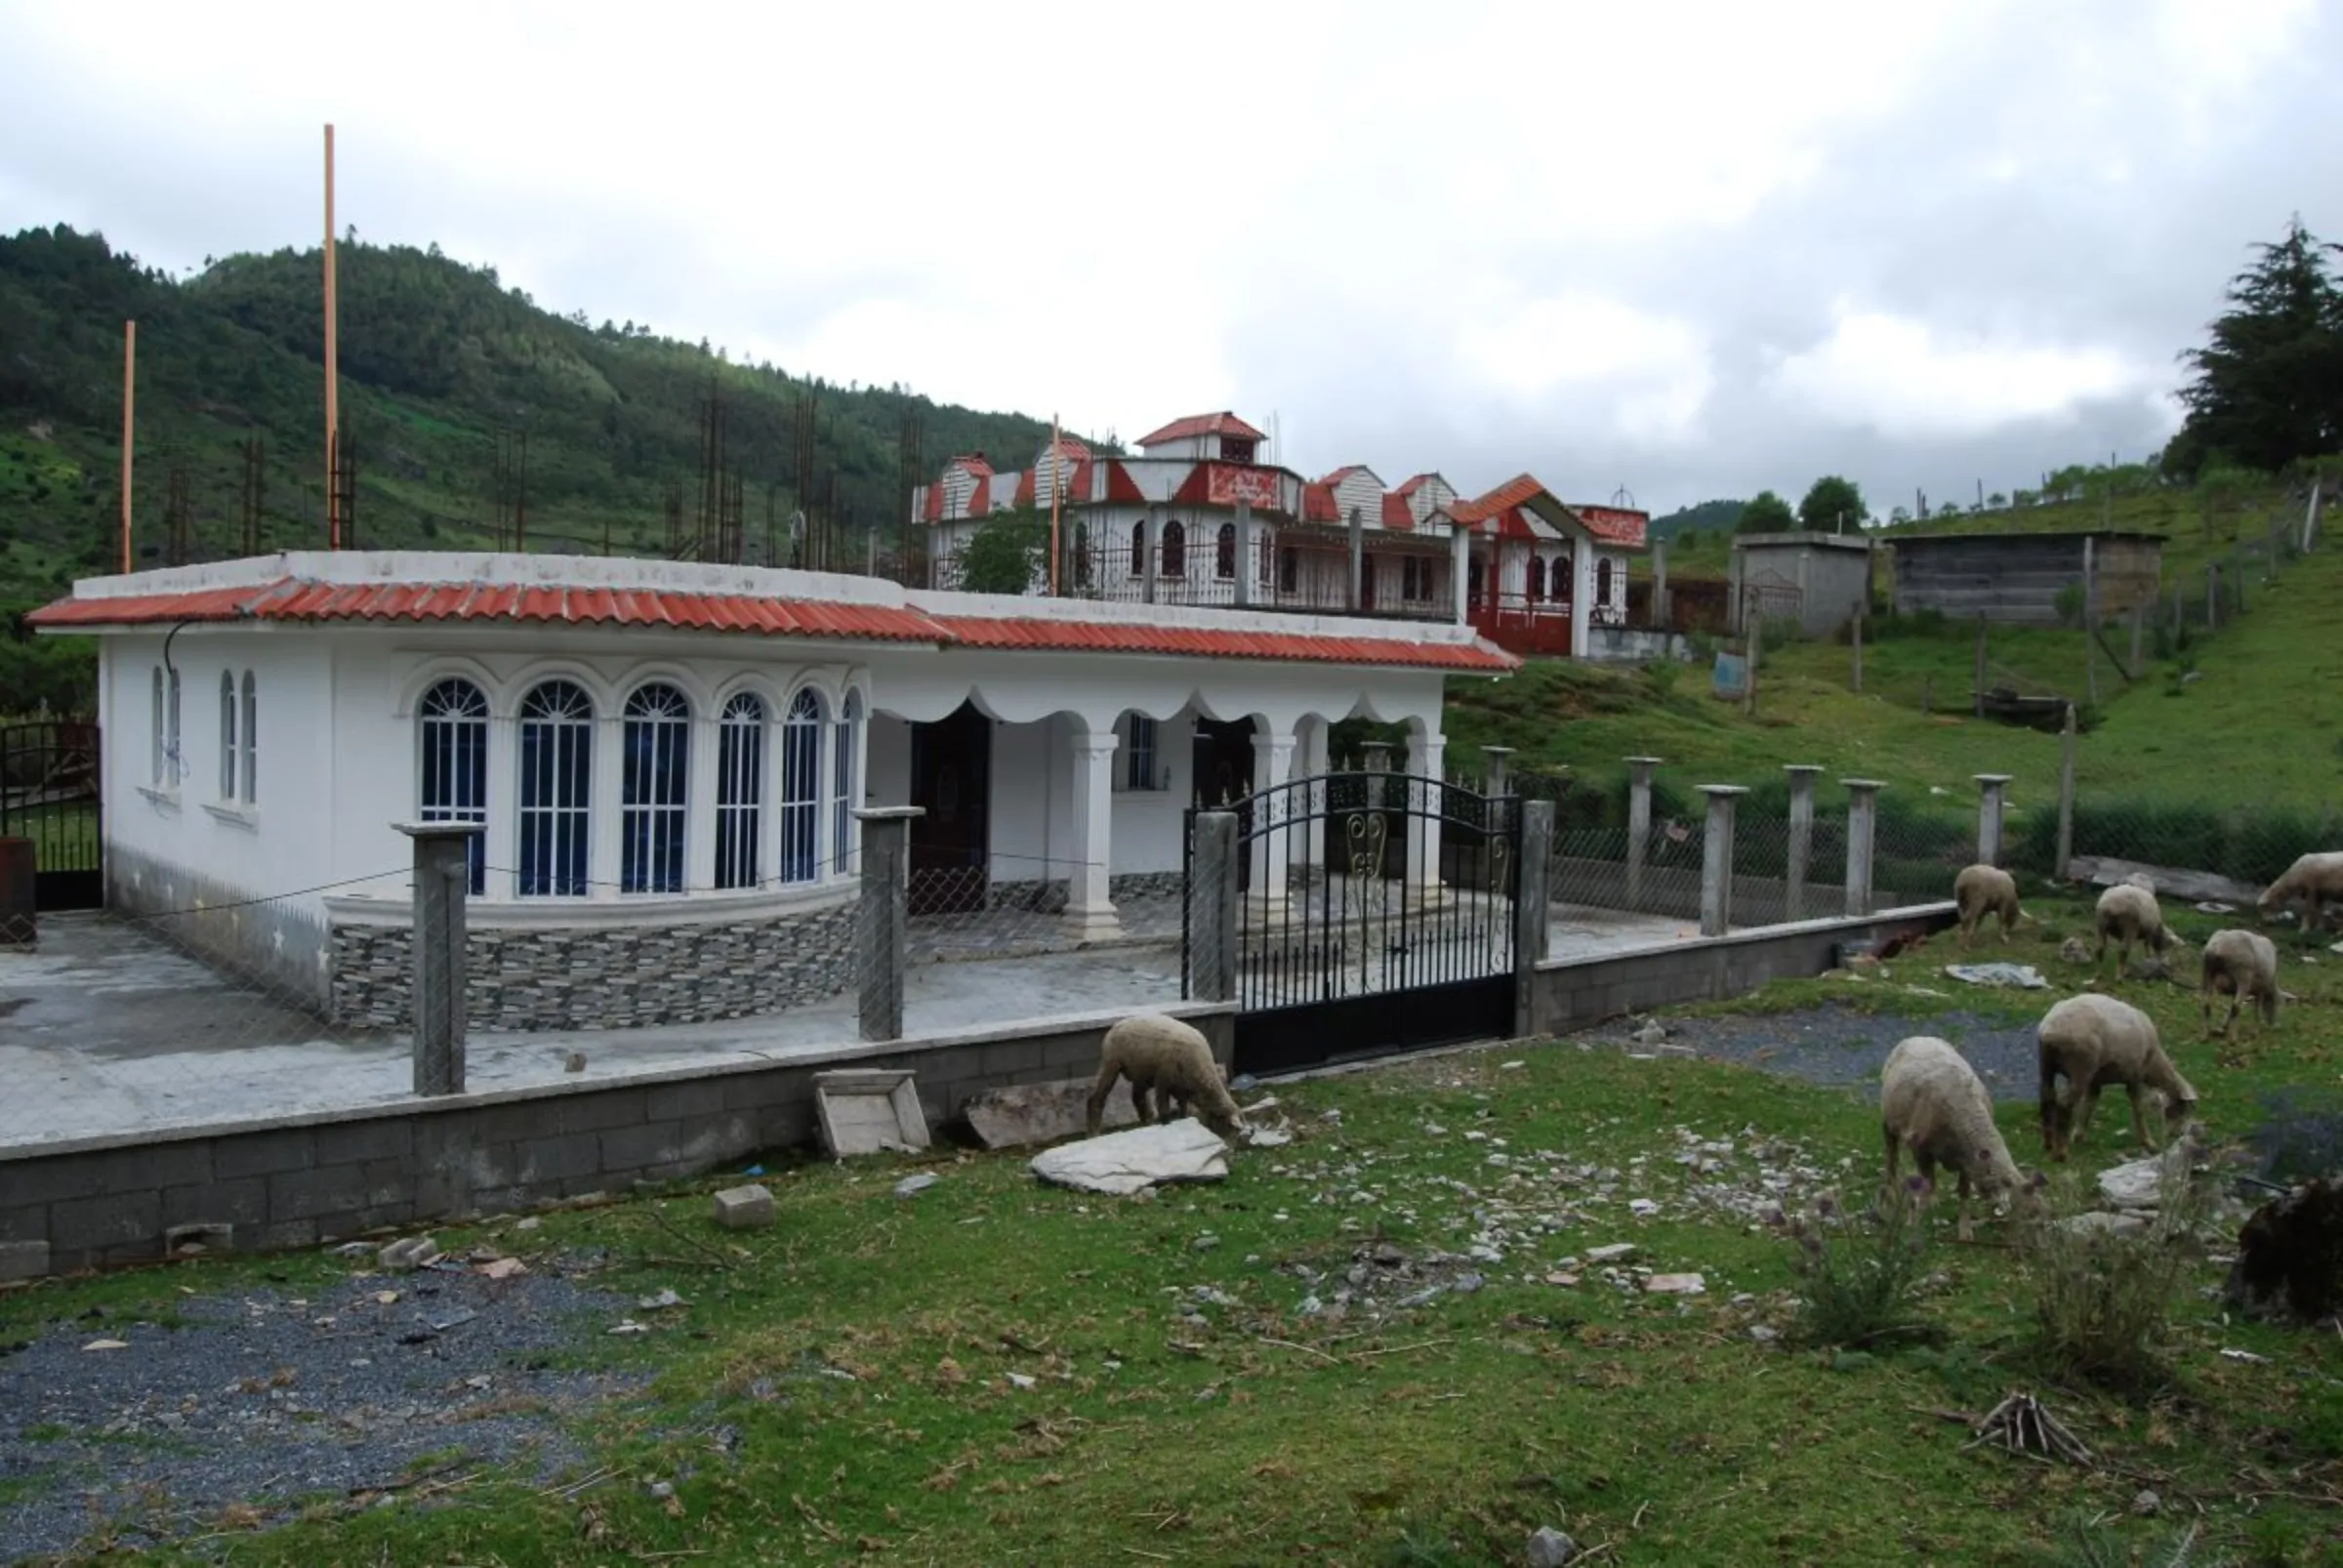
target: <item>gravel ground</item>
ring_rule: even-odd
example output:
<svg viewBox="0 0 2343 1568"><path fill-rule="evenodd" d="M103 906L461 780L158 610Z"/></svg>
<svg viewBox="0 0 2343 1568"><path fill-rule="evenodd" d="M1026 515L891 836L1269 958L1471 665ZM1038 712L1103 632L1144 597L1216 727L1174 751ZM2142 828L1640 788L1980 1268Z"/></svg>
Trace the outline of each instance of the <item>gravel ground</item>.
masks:
<svg viewBox="0 0 2343 1568"><path fill-rule="evenodd" d="M1834 1005L1783 1013L1667 1019L1666 1046L1685 1048L1702 1056L1744 1063L1821 1085L1876 1086L1883 1060L1898 1042L1912 1035L1931 1035L1951 1041L1976 1070L1997 1100L2030 1100L2038 1093L2035 1025L2002 1023L1962 1011L1920 1017L1868 1014ZM1631 1050L1644 1049L1627 1038L1632 1028L1623 1024L1606 1033Z"/></svg>
<svg viewBox="0 0 2343 1568"><path fill-rule="evenodd" d="M192 1536L221 1526L223 1510L240 1506L270 1521L321 1497L346 1502L424 1477L453 1480L488 1462L534 1462L540 1475L585 1459L566 1426L581 1410L637 1385L631 1374L574 1370L575 1350L626 1316L634 1304L562 1276L591 1269L594 1259L571 1258L545 1271L495 1281L454 1264L404 1274L354 1275L301 1299L270 1290L242 1297L186 1297L174 1327L87 1315L21 1344L0 1341L0 1562L62 1551L110 1526L124 1544Z"/></svg>

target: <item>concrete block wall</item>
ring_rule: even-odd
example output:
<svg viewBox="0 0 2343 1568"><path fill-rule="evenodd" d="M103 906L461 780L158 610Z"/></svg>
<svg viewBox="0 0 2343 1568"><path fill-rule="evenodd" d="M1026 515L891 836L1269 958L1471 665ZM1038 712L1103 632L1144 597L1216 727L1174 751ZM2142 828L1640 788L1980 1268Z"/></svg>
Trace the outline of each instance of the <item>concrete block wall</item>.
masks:
<svg viewBox="0 0 2343 1568"><path fill-rule="evenodd" d="M1813 977L1832 968L1839 945L1931 934L1955 925L1954 905L1945 902L1884 912L1868 918L1812 920L1617 955L1545 964L1536 970L1532 1007L1535 1033L1545 1035L1584 1027L1622 1014L1665 1006L1741 996L1776 979Z"/></svg>
<svg viewBox="0 0 2343 1568"><path fill-rule="evenodd" d="M821 908L752 921L542 929L467 928L467 1011L473 1028L507 1031L588 1029L702 1022L759 1015L841 994L856 984L853 954L856 909L850 897ZM411 1023L412 931L407 925L338 924L332 928L332 1016L354 1026L404 1028Z"/></svg>
<svg viewBox="0 0 2343 1568"><path fill-rule="evenodd" d="M174 1227L231 1224L237 1252L307 1248L383 1227L417 1225L701 1174L764 1151L814 1140L813 1075L838 1066L913 1069L931 1127L959 1117L971 1094L998 1086L1088 1077L1095 1071L1103 1034L1120 1014L1099 1014L877 1047L848 1047L791 1059L636 1075L258 1122L0 1151L0 1279L160 1259ZM1224 1063L1231 1053L1233 1009L1204 1006L1168 1009L1202 1029Z"/></svg>

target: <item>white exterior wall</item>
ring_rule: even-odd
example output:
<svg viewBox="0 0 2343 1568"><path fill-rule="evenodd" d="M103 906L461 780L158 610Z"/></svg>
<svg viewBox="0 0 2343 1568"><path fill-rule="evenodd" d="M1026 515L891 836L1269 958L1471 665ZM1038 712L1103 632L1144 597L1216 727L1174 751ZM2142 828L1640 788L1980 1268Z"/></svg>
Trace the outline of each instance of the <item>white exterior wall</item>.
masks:
<svg viewBox="0 0 2343 1568"><path fill-rule="evenodd" d="M1371 471L1359 467L1345 475L1333 488L1338 525L1347 528L1354 509L1368 529L1380 529L1383 489L1382 481Z"/></svg>
<svg viewBox="0 0 2343 1568"><path fill-rule="evenodd" d="M1431 475L1408 496L1409 511L1419 528L1435 511L1445 513L1453 512L1458 500L1458 492L1443 478Z"/></svg>

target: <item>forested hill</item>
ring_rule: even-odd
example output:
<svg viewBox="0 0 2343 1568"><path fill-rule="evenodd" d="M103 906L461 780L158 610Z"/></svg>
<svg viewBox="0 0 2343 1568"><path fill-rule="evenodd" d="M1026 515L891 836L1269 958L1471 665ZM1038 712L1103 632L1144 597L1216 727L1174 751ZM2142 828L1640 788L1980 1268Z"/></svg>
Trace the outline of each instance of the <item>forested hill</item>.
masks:
<svg viewBox="0 0 2343 1568"><path fill-rule="evenodd" d="M1046 421L939 405L897 388L810 385L769 365L732 362L719 348L658 337L647 324L594 322L548 311L486 267L466 267L437 251L351 242L337 247L340 417L355 447L357 538L362 545L481 548L496 542L499 444L526 443L525 520L528 548L666 554L671 493L695 532L702 492L702 406L713 381L721 390L726 472L737 473L748 555L756 559L769 508L784 519L797 502L797 404L811 390L817 410L810 488L838 519L858 561L862 530L883 519L891 544L900 510L901 433L908 418L919 422L923 477L952 452L981 449L1021 468L1048 437ZM119 439L123 321L138 321L136 536L143 565L173 552L172 477L185 492L186 558L217 558L244 553L246 442L263 442L262 549L323 545L321 259L317 251L229 256L180 281L63 226L0 238L0 607L39 599L118 558Z"/></svg>

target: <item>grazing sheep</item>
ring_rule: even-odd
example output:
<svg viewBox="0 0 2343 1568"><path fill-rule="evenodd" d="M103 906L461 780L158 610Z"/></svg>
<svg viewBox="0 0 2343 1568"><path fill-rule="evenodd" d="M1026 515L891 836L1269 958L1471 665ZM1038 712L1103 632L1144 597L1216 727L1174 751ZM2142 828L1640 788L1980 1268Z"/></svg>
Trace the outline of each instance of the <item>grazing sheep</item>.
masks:
<svg viewBox="0 0 2343 1568"><path fill-rule="evenodd" d="M2226 993L2232 1002L2222 1032L2225 1037L2233 1033L2240 1007L2249 1000L2256 1003L2265 1028L2277 1025L2281 997L2277 973L2278 957L2274 943L2259 933L2241 929L2225 929L2208 938L2202 950L2199 991L2200 1014L2206 1036L2212 1035L2211 1014L2214 996Z"/></svg>
<svg viewBox="0 0 2343 1568"><path fill-rule="evenodd" d="M1130 1080L1134 1109L1141 1123L1170 1121L1175 1100L1183 1115L1194 1115L1223 1138L1235 1138L1242 1130L1242 1117L1224 1083L1223 1072L1204 1036L1189 1024L1159 1014L1140 1012L1111 1025L1102 1042L1101 1065L1087 1103L1089 1135L1096 1136L1100 1132L1105 1104L1119 1077ZM1156 1094L1154 1114L1150 1112L1150 1091Z"/></svg>
<svg viewBox="0 0 2343 1568"><path fill-rule="evenodd" d="M2102 965L2111 935L2118 943L2118 976L2122 973L2134 942L2140 942L2151 954L2159 955L2184 944L2164 924L2155 894L2129 882L2109 887L2099 898L2096 910L2097 947L2093 955L2093 966Z"/></svg>
<svg viewBox="0 0 2343 1568"><path fill-rule="evenodd" d="M1947 1041L1925 1036L1905 1039L1891 1052L1882 1068L1881 1112L1888 1190L1895 1189L1900 1150L1909 1146L1922 1179L1932 1181L1938 1163L1958 1173L1957 1235L1965 1242L1972 1234L1967 1204L1973 1183L1990 1203L2006 1196L2033 1209L2038 1206L2038 1180L2029 1184L2016 1167L1994 1121L1990 1094L1973 1069Z"/></svg>
<svg viewBox="0 0 2343 1568"><path fill-rule="evenodd" d="M2155 1022L2138 1009L2111 996L2088 994L2062 1000L2047 1011L2037 1028L2040 1114L2045 1152L2051 1160L2064 1162L2074 1139L2086 1130L2102 1090L2113 1083L2126 1086L2136 1136L2151 1150L2158 1146L2147 1129L2143 1111L2151 1093L2158 1097L2167 1132L2187 1121L2197 1108L2198 1094L2163 1052Z"/></svg>
<svg viewBox="0 0 2343 1568"><path fill-rule="evenodd" d="M2153 878L2144 872L2135 872L2125 876L2122 880L2122 885L2140 887L2153 897L2157 895L2158 890Z"/></svg>
<svg viewBox="0 0 2343 1568"><path fill-rule="evenodd" d="M2014 925L2027 918L2020 909L2018 887L2014 877L2004 870L1983 863L1970 865L1957 875L1954 885L1961 947L1971 947L1977 927L1989 916L1998 917L2001 939L2006 943Z"/></svg>
<svg viewBox="0 0 2343 1568"><path fill-rule="evenodd" d="M2257 904L2258 912L2265 919L2299 899L2309 905L2301 928L2307 932L2319 931L2324 923L2324 905L2330 900L2343 905L2343 850L2304 853L2261 894Z"/></svg>

